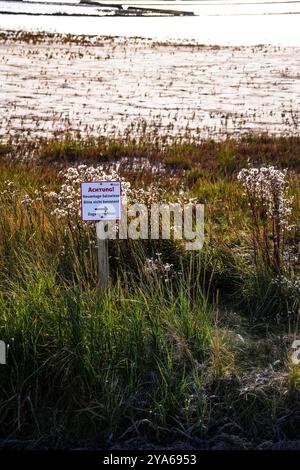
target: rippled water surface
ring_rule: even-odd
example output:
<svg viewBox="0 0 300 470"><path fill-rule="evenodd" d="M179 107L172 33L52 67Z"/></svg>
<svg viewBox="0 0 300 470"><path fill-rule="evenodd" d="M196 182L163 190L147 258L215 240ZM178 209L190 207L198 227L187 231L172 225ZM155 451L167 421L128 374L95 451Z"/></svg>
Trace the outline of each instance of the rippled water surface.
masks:
<svg viewBox="0 0 300 470"><path fill-rule="evenodd" d="M237 1L233 2L174 2L139 4L144 8L163 8L194 12L195 16L114 16L120 12L115 5L86 5L64 0L65 3L0 1L0 30L40 30L48 32L69 33L85 36L85 44L78 42L65 43L61 37L54 38L46 37L36 44L13 36L0 40L0 139L17 136L49 135L54 131L63 132L67 129L78 133L113 134L129 128L139 129L146 122L150 131L177 136L190 132L203 137L216 137L247 132L267 132L277 134L300 134L300 43L298 1L282 2ZM123 36L118 39L106 39L101 36ZM160 14L156 11L148 10L147 14ZM125 8L136 4L124 2ZM128 39L131 35L142 39ZM168 38L176 41L164 43Z"/></svg>

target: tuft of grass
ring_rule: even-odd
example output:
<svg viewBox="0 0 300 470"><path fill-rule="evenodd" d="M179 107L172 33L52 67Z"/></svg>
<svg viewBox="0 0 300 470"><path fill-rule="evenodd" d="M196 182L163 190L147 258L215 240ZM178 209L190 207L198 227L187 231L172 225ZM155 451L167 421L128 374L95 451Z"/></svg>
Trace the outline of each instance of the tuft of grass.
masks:
<svg viewBox="0 0 300 470"><path fill-rule="evenodd" d="M182 157L181 155L177 155L172 157L170 156L165 159L164 162L167 168L173 169L190 170L192 166L192 164L191 160L187 157Z"/></svg>
<svg viewBox="0 0 300 470"><path fill-rule="evenodd" d="M220 169L226 176L231 174L236 168L237 167L236 162L236 157L234 148L229 144L226 142L223 144L221 144L217 157L218 165Z"/></svg>

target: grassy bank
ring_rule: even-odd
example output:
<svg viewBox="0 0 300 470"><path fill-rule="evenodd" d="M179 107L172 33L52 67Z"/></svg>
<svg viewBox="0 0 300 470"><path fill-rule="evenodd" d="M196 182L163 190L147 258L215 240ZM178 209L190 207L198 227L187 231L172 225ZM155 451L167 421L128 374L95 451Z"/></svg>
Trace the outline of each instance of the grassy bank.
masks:
<svg viewBox="0 0 300 470"><path fill-rule="evenodd" d="M124 141L101 138L27 141L26 145L11 142L0 145L1 171L0 175L1 207L0 234L0 339L9 344L6 366L0 366L0 437L2 445L30 448L56 447L171 446L178 442L196 447L250 448L298 438L300 370L291 360L293 340L298 338L299 290L299 166L300 138L245 137L239 140L165 143L146 138L138 142L128 136ZM129 184L128 196L133 201L149 203L160 201L205 203L205 246L200 252L187 252L179 241L110 241L111 288L104 295L97 286L97 255L94 226L81 224L75 203L68 210L60 191L69 169L84 164L108 175L114 171ZM274 165L278 170L287 170L284 205L292 197L288 214L289 230L275 229L276 213L269 221L264 206L257 207L257 219L253 218L247 192L237 174L244 168Z"/></svg>

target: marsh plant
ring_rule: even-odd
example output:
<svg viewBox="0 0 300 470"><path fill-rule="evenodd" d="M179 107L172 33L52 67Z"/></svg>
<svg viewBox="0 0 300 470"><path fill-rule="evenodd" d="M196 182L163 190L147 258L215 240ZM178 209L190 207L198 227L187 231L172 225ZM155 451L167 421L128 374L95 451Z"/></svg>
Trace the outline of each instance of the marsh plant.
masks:
<svg viewBox="0 0 300 470"><path fill-rule="evenodd" d="M267 167L243 169L238 173L238 179L242 184L245 191L251 214L251 227L254 258L256 266L262 261L266 267L280 273L282 269L285 235L292 227L289 222L292 209L292 205L293 199L287 195L287 174L286 170L282 171L277 169L273 166Z"/></svg>

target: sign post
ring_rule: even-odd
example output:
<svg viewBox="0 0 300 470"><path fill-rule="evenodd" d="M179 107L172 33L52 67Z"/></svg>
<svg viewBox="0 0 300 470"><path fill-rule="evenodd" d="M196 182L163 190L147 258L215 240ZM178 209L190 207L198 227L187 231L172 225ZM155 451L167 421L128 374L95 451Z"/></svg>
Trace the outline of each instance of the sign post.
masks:
<svg viewBox="0 0 300 470"><path fill-rule="evenodd" d="M116 221L121 219L121 181L100 181L96 182L81 182L81 193L82 221L92 221L97 222L98 265L99 285L105 291L109 285L109 270L108 247L108 239L107 241L108 232L105 232L105 226L107 221Z"/></svg>
<svg viewBox="0 0 300 470"><path fill-rule="evenodd" d="M108 243L107 239L102 240L104 239L97 238L98 252L98 268L99 282L99 286L104 290L108 289L109 281L109 270L108 247ZM100 224L103 222L99 222Z"/></svg>

